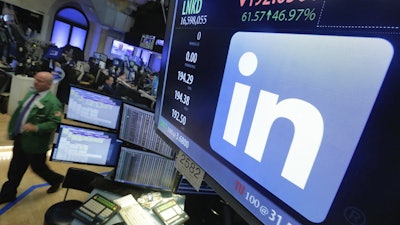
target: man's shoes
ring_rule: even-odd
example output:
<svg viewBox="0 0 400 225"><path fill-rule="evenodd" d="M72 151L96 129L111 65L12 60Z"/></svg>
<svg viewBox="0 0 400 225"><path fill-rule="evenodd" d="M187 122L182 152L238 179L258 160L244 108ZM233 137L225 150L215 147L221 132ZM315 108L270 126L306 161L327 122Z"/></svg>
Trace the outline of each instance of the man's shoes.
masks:
<svg viewBox="0 0 400 225"><path fill-rule="evenodd" d="M11 196L0 195L0 204L1 204L14 201L16 198L16 196L9 195Z"/></svg>
<svg viewBox="0 0 400 225"><path fill-rule="evenodd" d="M57 190L58 192L58 190L63 182L64 178L65 177L62 177L59 182L56 183L50 186L50 187L47 191L48 194L53 193L55 193Z"/></svg>
<svg viewBox="0 0 400 225"><path fill-rule="evenodd" d="M62 183L59 183L51 185L49 189L47 191L48 194L53 193L55 193L59 188L61 184Z"/></svg>

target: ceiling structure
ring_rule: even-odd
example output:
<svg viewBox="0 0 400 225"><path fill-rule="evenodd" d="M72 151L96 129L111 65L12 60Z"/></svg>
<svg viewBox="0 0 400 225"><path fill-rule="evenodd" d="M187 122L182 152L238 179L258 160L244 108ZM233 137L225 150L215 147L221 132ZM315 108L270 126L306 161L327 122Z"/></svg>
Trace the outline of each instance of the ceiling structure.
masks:
<svg viewBox="0 0 400 225"><path fill-rule="evenodd" d="M155 2L158 0L108 0L109 2L117 7L119 11L128 15L130 15L135 11L137 11L137 8L140 6L145 4L149 2Z"/></svg>
<svg viewBox="0 0 400 225"><path fill-rule="evenodd" d="M70 5L79 5L79 8L83 11L90 21L94 21L105 26L111 27L117 31L124 32L128 32L133 25L136 18L149 14L153 14L157 16L150 16L150 18L155 18L161 13L166 22L167 9L169 0L41 0L41 4L37 4L37 0L4 0L3 2L20 7L39 14L43 15L51 13L51 11L55 11L60 8ZM42 6L45 5L50 6L47 8Z"/></svg>
<svg viewBox="0 0 400 225"><path fill-rule="evenodd" d="M121 12L125 14L130 15L135 11L136 11L138 7L145 4L149 2L164 2L164 0L100 0L102 1L96 0L78 0L82 4L97 4L98 2L107 1L110 6L114 6ZM68 2L68 0L41 0L40 3L42 4L37 4L38 0L3 0L3 2L17 6L44 14L49 13L47 8L43 8L43 6L49 6L53 5L55 1L62 2Z"/></svg>

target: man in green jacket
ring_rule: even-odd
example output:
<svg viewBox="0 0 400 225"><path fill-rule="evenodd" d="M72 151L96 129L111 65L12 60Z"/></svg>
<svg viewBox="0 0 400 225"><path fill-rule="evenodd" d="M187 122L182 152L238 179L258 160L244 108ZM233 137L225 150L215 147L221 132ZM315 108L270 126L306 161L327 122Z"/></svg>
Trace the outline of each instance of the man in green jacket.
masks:
<svg viewBox="0 0 400 225"><path fill-rule="evenodd" d="M41 177L51 185L46 193L52 193L57 191L63 181L64 176L54 172L46 165L46 153L49 149L50 144L54 132L62 118L62 106L59 100L49 91L53 81L53 75L48 72L38 72L34 78L34 90L27 93L24 99L20 101L17 108L11 117L9 124L8 131L9 138L14 140L13 153L8 172L8 180L3 185L0 194L0 204L15 200L18 187L29 165L35 173Z"/></svg>

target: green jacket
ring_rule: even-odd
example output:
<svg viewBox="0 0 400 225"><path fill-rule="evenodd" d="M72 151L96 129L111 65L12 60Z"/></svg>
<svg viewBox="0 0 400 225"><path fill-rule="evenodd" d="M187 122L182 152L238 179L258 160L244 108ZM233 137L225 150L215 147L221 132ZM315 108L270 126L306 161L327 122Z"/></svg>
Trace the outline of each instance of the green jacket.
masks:
<svg viewBox="0 0 400 225"><path fill-rule="evenodd" d="M55 130L62 119L62 105L58 99L49 91L40 101L41 104L34 104L32 109L29 114L26 122L29 123L35 124L38 128L37 132L24 132L21 137L21 143L23 151L27 153L44 153L49 150L49 146ZM15 111L11 117L8 128L8 134L10 139L12 139L12 135L16 121L21 110L23 103L34 93L31 90L20 102L19 100L18 106Z"/></svg>

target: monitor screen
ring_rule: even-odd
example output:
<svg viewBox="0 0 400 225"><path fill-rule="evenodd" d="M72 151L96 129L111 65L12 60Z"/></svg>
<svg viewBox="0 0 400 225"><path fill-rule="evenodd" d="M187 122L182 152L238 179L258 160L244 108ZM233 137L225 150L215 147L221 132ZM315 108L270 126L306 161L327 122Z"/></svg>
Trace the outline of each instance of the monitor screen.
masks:
<svg viewBox="0 0 400 225"><path fill-rule="evenodd" d="M153 49L155 42L155 38L157 38L153 35L143 34L141 38L139 46L146 49L153 50Z"/></svg>
<svg viewBox="0 0 400 225"><path fill-rule="evenodd" d="M97 52L95 52L94 51L93 56L95 59L100 59L101 53Z"/></svg>
<svg viewBox="0 0 400 225"><path fill-rule="evenodd" d="M123 183L139 187L153 189L151 190L169 191L173 192L176 188L180 178L179 172L175 169L175 161L156 154L135 149L122 146L121 149L120 154L115 171L115 175L114 180L117 182Z"/></svg>
<svg viewBox="0 0 400 225"><path fill-rule="evenodd" d="M105 54L101 53L100 55L100 59L99 57L100 61L104 62L107 62L108 56Z"/></svg>
<svg viewBox="0 0 400 225"><path fill-rule="evenodd" d="M362 224L398 224L398 205L400 197L400 160L399 147L400 121L399 92L400 80L400 47L398 10L400 5L398 0L379 1L311 0L271 1L201 1L173 0L170 4L162 61L162 68L158 100L156 107L157 129L167 138L174 143L206 172L205 181L240 214L251 224Z"/></svg>
<svg viewBox="0 0 400 225"><path fill-rule="evenodd" d="M132 56L134 50L134 46L128 44L121 41L115 40L113 40L110 52L112 55L116 56L121 59L124 59L125 56Z"/></svg>
<svg viewBox="0 0 400 225"><path fill-rule="evenodd" d="M185 195L217 195L215 191L205 182L203 181L201 184L199 189L197 191L183 175L175 192L175 193Z"/></svg>
<svg viewBox="0 0 400 225"><path fill-rule="evenodd" d="M121 121L119 129L119 138L142 149L151 151L169 158L174 158L176 154L173 148L160 137L156 132L154 121L154 112L149 111L142 108L133 104L127 102L123 102L122 109L121 117Z"/></svg>
<svg viewBox="0 0 400 225"><path fill-rule="evenodd" d="M50 158L51 161L57 161L93 165L106 166L115 167L118 158L120 147L122 143L117 137L117 133L115 132L101 130L74 125L64 124L60 124L54 139L53 149Z"/></svg>
<svg viewBox="0 0 400 225"><path fill-rule="evenodd" d="M70 86L70 93L65 118L85 123L102 127L110 129L117 129L119 124L120 112L122 101L121 99L112 97L95 91L94 90L76 86Z"/></svg>

